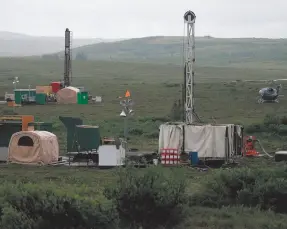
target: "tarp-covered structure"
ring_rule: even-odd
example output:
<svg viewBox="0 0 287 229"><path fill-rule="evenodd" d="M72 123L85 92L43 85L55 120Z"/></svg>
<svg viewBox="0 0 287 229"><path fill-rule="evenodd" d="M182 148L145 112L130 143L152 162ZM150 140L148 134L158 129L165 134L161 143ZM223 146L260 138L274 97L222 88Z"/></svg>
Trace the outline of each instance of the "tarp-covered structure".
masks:
<svg viewBox="0 0 287 229"><path fill-rule="evenodd" d="M8 162L22 164L50 164L58 161L59 153L59 146L57 136L52 133L45 131L21 131L13 134L10 140L8 151Z"/></svg>
<svg viewBox="0 0 287 229"><path fill-rule="evenodd" d="M62 104L77 104L78 99L77 95L80 91L79 89L71 86L70 86L62 89L57 92L56 97L57 103Z"/></svg>
<svg viewBox="0 0 287 229"><path fill-rule="evenodd" d="M64 124L67 130L66 151L67 152L78 152L78 148L76 142L76 126L79 125L83 125L83 120L79 118L59 116L59 120Z"/></svg>
<svg viewBox="0 0 287 229"><path fill-rule="evenodd" d="M209 124L203 125L189 125L181 123L173 124L167 124L160 125L159 144L159 153L163 148L177 149L179 153L183 151L186 153L193 152L197 152L199 158L214 158L227 160L232 157L236 155L241 155L241 150L243 138L243 127L239 125L229 124L225 124L213 125Z"/></svg>

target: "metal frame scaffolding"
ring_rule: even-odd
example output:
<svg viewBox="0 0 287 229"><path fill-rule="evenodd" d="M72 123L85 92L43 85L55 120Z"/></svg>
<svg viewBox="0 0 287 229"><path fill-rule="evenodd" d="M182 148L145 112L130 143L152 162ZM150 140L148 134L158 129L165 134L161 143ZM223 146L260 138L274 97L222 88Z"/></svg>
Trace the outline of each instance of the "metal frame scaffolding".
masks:
<svg viewBox="0 0 287 229"><path fill-rule="evenodd" d="M186 34L184 34L184 82L183 89L184 111L183 118L185 123L190 124L194 123L195 121L200 122L199 118L195 112L194 101L194 74L195 52L195 23L196 15L191 11L187 11L184 15L184 22L186 25Z"/></svg>

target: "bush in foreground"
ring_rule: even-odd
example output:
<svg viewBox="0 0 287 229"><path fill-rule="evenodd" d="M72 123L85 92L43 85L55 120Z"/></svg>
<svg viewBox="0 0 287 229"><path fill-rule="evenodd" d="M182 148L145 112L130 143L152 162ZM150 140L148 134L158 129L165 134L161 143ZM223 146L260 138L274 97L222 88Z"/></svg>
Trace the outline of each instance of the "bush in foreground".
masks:
<svg viewBox="0 0 287 229"><path fill-rule="evenodd" d="M250 229L269 228L281 229L286 228L287 219L282 215L273 212L287 213L287 184L286 180L287 174L287 169L283 167L273 168L221 170L207 176L203 186L199 187L198 192L191 196L191 201L187 202L186 190L187 170L177 168L171 169L153 166L143 170L134 168L120 169L116 170L117 182L104 190L104 194L107 198L103 198L102 194L91 190L80 189L74 184L75 189L67 193L67 187L58 186L54 182L38 184L5 182L0 185L0 228L11 229L46 229L51 228L60 229L115 229L119 228L124 229L132 228L139 229L181 229L186 228L217 229L234 228L232 229L246 228ZM205 176L201 176L201 180L205 180ZM231 207L223 207L228 205L234 205ZM274 211L261 211L270 209ZM194 190L189 186L189 190Z"/></svg>
<svg viewBox="0 0 287 229"><path fill-rule="evenodd" d="M273 212L261 211L257 209L246 208L240 207L225 207L220 209L216 209L199 207L193 207L189 209L186 219L181 223L172 229L184 229L188 228L197 229L257 229L286 229L287 220L286 216L281 214L276 214Z"/></svg>
<svg viewBox="0 0 287 229"><path fill-rule="evenodd" d="M39 185L25 184L8 184L3 184L0 188L0 209L1 213L0 224L0 228L11 229L22 229L46 229L50 228L59 229L68 229L72 228L77 229L88 229L99 228L104 229L111 228L115 228L117 220L117 214L111 206L98 204L93 201L88 201L77 196L73 197L68 196L54 187L57 190L53 190L52 187L40 187Z"/></svg>
<svg viewBox="0 0 287 229"><path fill-rule="evenodd" d="M114 203L118 211L120 219L124 226L127 226L133 228L156 228L160 226L166 228L176 225L183 216L183 206L187 199L185 193L186 185L184 176L180 173L159 167L150 167L143 172L132 168L128 168L119 172L119 178L116 185L108 188L105 191L105 196Z"/></svg>
<svg viewBox="0 0 287 229"><path fill-rule="evenodd" d="M281 117L274 115L266 115L262 121L261 123L257 123L253 124L250 125L245 128L246 133L252 134L257 133L266 133L272 135L276 134L280 136L286 136L287 134L287 117L285 116Z"/></svg>
<svg viewBox="0 0 287 229"><path fill-rule="evenodd" d="M286 168L275 168L271 170L266 168L264 169L254 169L252 170L244 168L245 169L237 169L229 171L220 171L211 176L205 181L203 190L199 193L195 194L192 198L191 204L192 204L210 207L215 207L219 208L223 206L236 205L242 205L248 207L255 207L259 206L261 209L266 210L270 209L280 213L287 213L287 189Z"/></svg>

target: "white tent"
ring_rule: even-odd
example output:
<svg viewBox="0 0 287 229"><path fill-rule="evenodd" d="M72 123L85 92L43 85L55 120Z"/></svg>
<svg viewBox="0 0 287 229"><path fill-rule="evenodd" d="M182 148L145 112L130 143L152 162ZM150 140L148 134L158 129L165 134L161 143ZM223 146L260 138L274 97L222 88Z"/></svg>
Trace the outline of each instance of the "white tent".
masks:
<svg viewBox="0 0 287 229"><path fill-rule="evenodd" d="M62 104L76 104L78 100L77 94L81 91L77 88L69 86L69 87L64 88L58 91L56 95L57 103Z"/></svg>
<svg viewBox="0 0 287 229"><path fill-rule="evenodd" d="M177 124L164 124L160 126L159 143L159 153L163 149L169 148L176 149L180 152L184 149L184 152L188 153L191 152L197 152L199 158L212 158L225 159L227 160L234 155L237 155L241 153L239 149L242 141L242 127L232 124L210 125L212 124L202 125L188 125L181 123Z"/></svg>
<svg viewBox="0 0 287 229"><path fill-rule="evenodd" d="M164 148L170 148L179 150L182 148L183 140L183 125L181 124L164 124L160 126L159 141L159 150L160 150Z"/></svg>
<svg viewBox="0 0 287 229"><path fill-rule="evenodd" d="M13 134L10 140L8 151L8 161L12 163L25 164L49 164L58 161L59 153L59 148L58 141L56 135L46 131L22 131Z"/></svg>

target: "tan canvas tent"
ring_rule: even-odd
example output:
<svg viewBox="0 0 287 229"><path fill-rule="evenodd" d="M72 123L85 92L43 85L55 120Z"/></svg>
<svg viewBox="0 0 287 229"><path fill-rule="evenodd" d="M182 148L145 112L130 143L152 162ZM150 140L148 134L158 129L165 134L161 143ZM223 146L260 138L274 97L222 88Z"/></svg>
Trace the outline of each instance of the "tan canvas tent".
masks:
<svg viewBox="0 0 287 229"><path fill-rule="evenodd" d="M71 86L62 89L58 91L56 95L57 103L62 104L76 104L77 102L77 95L80 90L78 88L72 87Z"/></svg>
<svg viewBox="0 0 287 229"><path fill-rule="evenodd" d="M8 162L22 164L49 164L58 161L59 153L59 147L57 137L52 133L45 131L22 131L13 134L10 140L8 151Z"/></svg>

